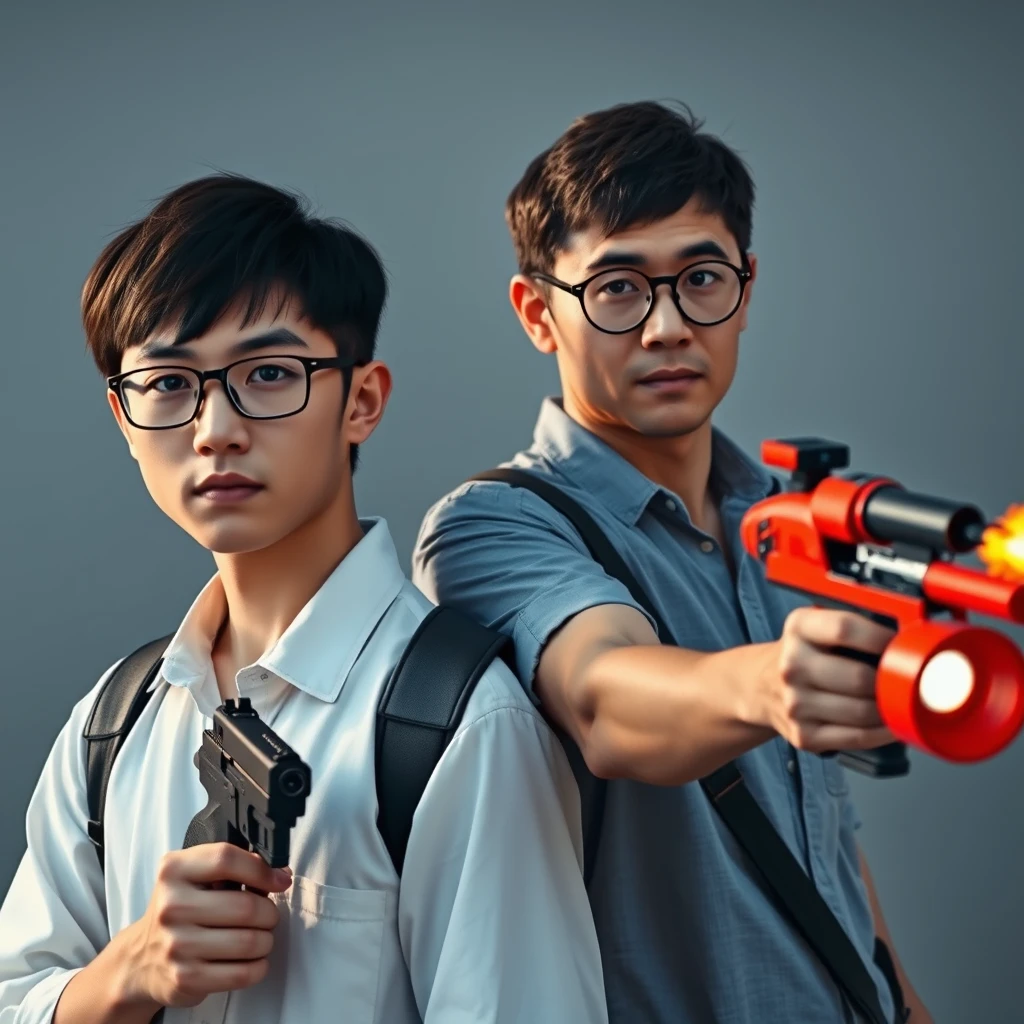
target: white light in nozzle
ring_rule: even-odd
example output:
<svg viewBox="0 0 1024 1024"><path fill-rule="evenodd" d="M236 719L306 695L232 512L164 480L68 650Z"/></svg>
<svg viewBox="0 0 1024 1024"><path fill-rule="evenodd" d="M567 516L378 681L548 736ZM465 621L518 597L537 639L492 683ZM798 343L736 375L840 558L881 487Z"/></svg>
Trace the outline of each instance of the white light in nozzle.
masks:
<svg viewBox="0 0 1024 1024"><path fill-rule="evenodd" d="M950 713L962 707L969 697L974 687L974 669L969 659L957 650L944 650L932 657L921 672L919 691L920 698L925 707L936 713Z"/></svg>

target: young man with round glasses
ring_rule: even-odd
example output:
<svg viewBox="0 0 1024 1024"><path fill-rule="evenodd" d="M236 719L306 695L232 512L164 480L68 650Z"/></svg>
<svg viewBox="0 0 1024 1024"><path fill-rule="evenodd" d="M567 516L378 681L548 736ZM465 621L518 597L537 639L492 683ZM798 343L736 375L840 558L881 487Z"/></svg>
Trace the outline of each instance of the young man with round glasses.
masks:
<svg viewBox="0 0 1024 1024"><path fill-rule="evenodd" d="M342 225L308 216L295 196L243 178L217 175L178 188L108 245L87 279L82 302L88 345L107 380L110 406L153 499L163 512L213 554L217 569L170 641L152 695L115 761L106 793L103 871L90 838L83 731L103 679L77 703L54 745L28 807L26 851L0 913L0 1019L21 1024L125 1024L150 1021L163 1007L163 1024L217 1024L586 1021L606 1020L599 951L580 870L579 797L564 753L508 668L497 660L481 676L416 808L399 877L377 825L375 726L379 698L406 646L432 607L403 575L385 520L357 517L351 482L357 451L383 416L392 380L373 350L388 287L380 260L368 244ZM208 801L192 759L218 705L241 696L311 766L313 787L291 836L289 870L270 870L259 856L223 842L181 848L190 822ZM140 589L160 585L142 557L121 583Z"/></svg>
<svg viewBox="0 0 1024 1024"><path fill-rule="evenodd" d="M757 563L743 554L737 528L746 509L769 493L773 478L711 422L737 368L757 258L750 252L753 183L741 160L698 122L659 103L623 104L579 119L533 161L508 198L506 214L521 271L511 281L511 303L532 344L557 360L562 396L543 402L531 446L506 463L541 484L509 486L508 480L471 480L435 504L424 519L413 560L415 582L432 598L458 606L514 637L518 674L532 696L582 755L581 789L590 777L605 781L594 855L586 869L602 949L610 1018L616 1024L815 1024L866 1019L894 1020L901 987L914 1024L931 1020L901 968L879 958L892 946L855 835L859 822L836 760L818 756L822 751L867 749L892 741L873 700L873 671L829 652L836 646L879 652L892 634L861 616L803 607L766 583ZM864 999L848 998L784 913L702 788L735 760L738 774L847 937ZM530 488L546 484L574 501L591 517L647 596L642 602L617 575L605 571L557 504ZM672 634L659 643L658 618Z"/></svg>

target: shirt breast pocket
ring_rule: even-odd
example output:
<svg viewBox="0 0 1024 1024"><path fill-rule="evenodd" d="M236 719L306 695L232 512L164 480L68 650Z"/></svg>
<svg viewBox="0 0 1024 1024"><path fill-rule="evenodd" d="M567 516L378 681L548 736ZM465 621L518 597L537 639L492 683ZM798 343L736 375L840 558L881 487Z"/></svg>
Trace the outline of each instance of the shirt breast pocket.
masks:
<svg viewBox="0 0 1024 1024"><path fill-rule="evenodd" d="M823 770L825 785L829 793L835 797L845 797L849 792L849 782L846 770L834 757L823 757L819 759Z"/></svg>
<svg viewBox="0 0 1024 1024"><path fill-rule="evenodd" d="M271 895L280 913L271 960L269 989L281 992L279 1021L342 1022L346 1024L374 1024L385 928L387 924L388 894L384 891L347 889L322 884L297 875L287 892Z"/></svg>

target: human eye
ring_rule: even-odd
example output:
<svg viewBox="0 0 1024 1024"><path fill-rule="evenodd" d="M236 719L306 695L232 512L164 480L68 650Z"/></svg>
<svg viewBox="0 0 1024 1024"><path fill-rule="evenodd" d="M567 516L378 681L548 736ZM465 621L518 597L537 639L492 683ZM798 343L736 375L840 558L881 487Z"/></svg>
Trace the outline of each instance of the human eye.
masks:
<svg viewBox="0 0 1024 1024"><path fill-rule="evenodd" d="M632 296L638 293L640 289L634 277L630 275L612 275L601 279L597 288L597 294L603 298L612 298Z"/></svg>
<svg viewBox="0 0 1024 1024"><path fill-rule="evenodd" d="M712 287L723 280L722 276L715 271L708 268L701 268L692 272L686 276L686 282L687 286L699 290L706 289Z"/></svg>
<svg viewBox="0 0 1024 1024"><path fill-rule="evenodd" d="M143 390L150 392L154 392L158 394L174 394L191 389L193 383L182 374L174 373L161 373L145 379L143 383Z"/></svg>
<svg viewBox="0 0 1024 1024"><path fill-rule="evenodd" d="M250 385L262 386L293 382L300 375L294 365L274 362L262 362L251 370L246 383Z"/></svg>

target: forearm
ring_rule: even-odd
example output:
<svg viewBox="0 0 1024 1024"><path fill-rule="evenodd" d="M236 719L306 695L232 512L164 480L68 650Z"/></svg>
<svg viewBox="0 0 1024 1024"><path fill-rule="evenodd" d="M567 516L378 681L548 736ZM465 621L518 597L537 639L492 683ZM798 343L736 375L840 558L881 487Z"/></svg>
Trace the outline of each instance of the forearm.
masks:
<svg viewBox="0 0 1024 1024"><path fill-rule="evenodd" d="M762 670L770 654L767 645L749 645L720 652L704 653L663 645L613 646L595 655L585 666L583 687L588 695L588 721L582 731L582 749L593 772L607 778L625 777L656 785L679 785L696 779L777 735L771 727L759 721L751 696L751 682Z"/></svg>
<svg viewBox="0 0 1024 1024"><path fill-rule="evenodd" d="M161 1007L135 993L131 989L131 973L126 954L126 935L117 937L86 967L75 975L65 988L59 1000L51 1024L148 1024Z"/></svg>

